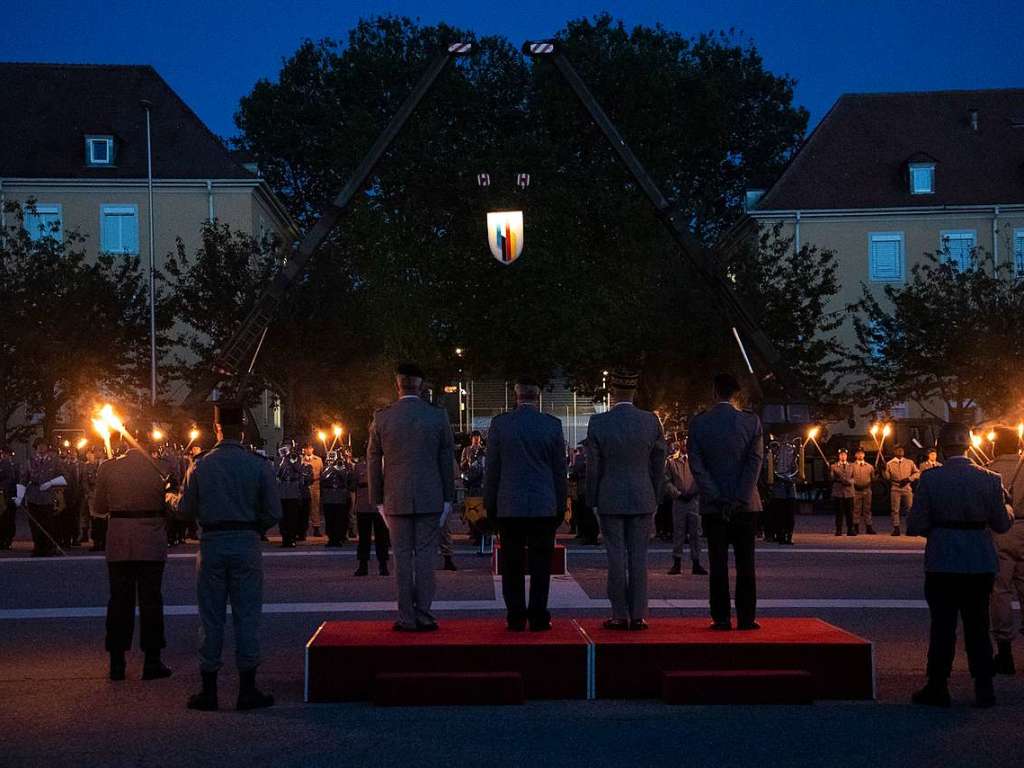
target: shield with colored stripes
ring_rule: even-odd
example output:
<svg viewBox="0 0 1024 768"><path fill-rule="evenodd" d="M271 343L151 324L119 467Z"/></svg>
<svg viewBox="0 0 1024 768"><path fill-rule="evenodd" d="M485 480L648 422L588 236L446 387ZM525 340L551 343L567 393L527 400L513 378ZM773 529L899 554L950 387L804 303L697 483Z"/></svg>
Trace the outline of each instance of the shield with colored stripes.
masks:
<svg viewBox="0 0 1024 768"><path fill-rule="evenodd" d="M487 217L488 241L492 254L502 264L511 264L521 255L524 243L524 227L522 211L504 211L502 212L488 212Z"/></svg>

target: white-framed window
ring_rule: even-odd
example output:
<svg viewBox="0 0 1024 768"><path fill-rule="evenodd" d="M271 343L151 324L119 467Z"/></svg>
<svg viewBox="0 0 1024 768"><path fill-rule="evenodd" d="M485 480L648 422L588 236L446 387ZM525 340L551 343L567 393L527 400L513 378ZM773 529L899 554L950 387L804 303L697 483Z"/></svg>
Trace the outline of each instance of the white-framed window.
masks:
<svg viewBox="0 0 1024 768"><path fill-rule="evenodd" d="M935 191L935 163L911 163L909 166L909 174L910 192L915 195L926 194L933 194Z"/></svg>
<svg viewBox="0 0 1024 768"><path fill-rule="evenodd" d="M131 204L103 204L100 209L101 250L111 253L139 254L139 223L138 206Z"/></svg>
<svg viewBox="0 0 1024 768"><path fill-rule="evenodd" d="M940 234L940 248L944 260L948 261L956 265L957 269L961 271L968 268L971 264L972 257L976 242L976 232L972 230L942 230Z"/></svg>
<svg viewBox="0 0 1024 768"><path fill-rule="evenodd" d="M891 418L896 419L905 419L909 417L909 408L908 403L904 401L891 404L888 410Z"/></svg>
<svg viewBox="0 0 1024 768"><path fill-rule="evenodd" d="M869 279L873 282L902 282L905 276L904 257L904 236L902 232L875 232L869 234Z"/></svg>
<svg viewBox="0 0 1024 768"><path fill-rule="evenodd" d="M1024 277L1024 228L1014 230L1013 245L1015 275Z"/></svg>
<svg viewBox="0 0 1024 768"><path fill-rule="evenodd" d="M86 164L93 166L109 166L114 164L114 141L112 136L86 136L85 143L85 150Z"/></svg>
<svg viewBox="0 0 1024 768"><path fill-rule="evenodd" d="M34 210L24 209L24 227L32 240L40 240L46 237L52 237L58 240L62 240L62 206L58 204L37 203Z"/></svg>

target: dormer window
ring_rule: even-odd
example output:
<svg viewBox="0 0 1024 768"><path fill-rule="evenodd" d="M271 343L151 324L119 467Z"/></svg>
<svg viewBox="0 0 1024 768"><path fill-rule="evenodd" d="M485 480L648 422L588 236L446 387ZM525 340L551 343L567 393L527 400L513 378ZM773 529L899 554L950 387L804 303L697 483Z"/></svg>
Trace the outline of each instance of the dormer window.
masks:
<svg viewBox="0 0 1024 768"><path fill-rule="evenodd" d="M744 210L748 212L755 208L765 193L765 189L748 189L745 191L744 204Z"/></svg>
<svg viewBox="0 0 1024 768"><path fill-rule="evenodd" d="M87 136L85 142L86 164L92 166L112 166L114 163L114 141L112 136Z"/></svg>
<svg viewBox="0 0 1024 768"><path fill-rule="evenodd" d="M909 166L909 174L910 192L915 195L932 194L935 192L935 163L911 163Z"/></svg>

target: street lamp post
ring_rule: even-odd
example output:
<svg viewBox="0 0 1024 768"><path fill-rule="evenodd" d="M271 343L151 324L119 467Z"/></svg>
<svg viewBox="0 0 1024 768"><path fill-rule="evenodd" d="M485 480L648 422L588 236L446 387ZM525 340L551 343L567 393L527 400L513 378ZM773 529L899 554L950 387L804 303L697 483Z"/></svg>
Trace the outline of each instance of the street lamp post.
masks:
<svg viewBox="0 0 1024 768"><path fill-rule="evenodd" d="M151 132L151 114L152 102L144 99L140 103L145 111L146 118L147 175L148 197L149 273L150 345L150 392L151 406L155 407L157 396L157 365L156 342L155 299L155 256L153 178Z"/></svg>

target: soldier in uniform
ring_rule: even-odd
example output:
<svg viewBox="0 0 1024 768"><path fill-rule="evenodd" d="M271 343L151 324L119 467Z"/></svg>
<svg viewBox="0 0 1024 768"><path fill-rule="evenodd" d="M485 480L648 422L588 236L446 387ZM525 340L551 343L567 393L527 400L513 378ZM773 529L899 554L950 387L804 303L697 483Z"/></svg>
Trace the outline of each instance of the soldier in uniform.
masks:
<svg viewBox="0 0 1024 768"><path fill-rule="evenodd" d="M1014 513L1014 524L1008 532L993 535L998 557L998 567L992 596L991 609L992 629L997 648L994 664L996 674L1015 675L1015 667L1012 651L1012 644L1016 631L1012 601L1015 597L1024 607L1024 456L1018 455L1016 431L998 430L999 437L996 444L996 458L988 468L1000 475Z"/></svg>
<svg viewBox="0 0 1024 768"><path fill-rule="evenodd" d="M181 493L174 501L176 514L183 519L197 521L201 529L197 576L197 595L202 628L200 634L200 665L203 690L189 698L188 708L209 711L218 709L217 674L221 667L226 605L230 599L240 683L236 709L244 710L271 706L275 699L257 689L255 679L260 659L258 631L262 607L263 568L260 536L281 520L281 505L273 465L244 448L244 408L232 403L220 403L215 406L215 431L218 442L212 449L195 460L184 480Z"/></svg>
<svg viewBox="0 0 1024 768"><path fill-rule="evenodd" d="M950 705L948 682L954 661L958 618L962 622L969 669L974 681L977 707L994 706L992 647L989 630L989 604L998 562L992 534L1006 533L1013 524L1013 514L1005 504L1005 492L998 474L974 465L965 455L971 442L969 429L963 424L946 424L940 432L939 443L948 462L942 467L931 470L923 476L908 521L907 534L926 537L924 590L930 613L931 623L927 668L928 683L913 695L913 703L946 707Z"/></svg>
<svg viewBox="0 0 1024 768"><path fill-rule="evenodd" d="M591 417L587 435L587 501L599 517L608 555L608 591L613 616L603 624L607 629L646 629L648 609L647 588L647 552L655 512L662 494L667 447L660 421L655 414L634 407L633 400L639 376L636 372L619 369L612 372L610 379L611 409Z"/></svg>
<svg viewBox="0 0 1024 768"><path fill-rule="evenodd" d="M548 610L551 564L555 543L555 532L563 520L567 494L564 438L560 422L553 416L540 413L537 406L540 388L536 381L522 377L515 385L516 409L495 417L491 422L487 451L484 497L489 518L497 521L501 539L502 573L502 591L506 606L507 626L510 631L545 631L551 628L551 618ZM529 603L525 591L525 572L530 573Z"/></svg>
<svg viewBox="0 0 1024 768"><path fill-rule="evenodd" d="M865 451L859 448L855 451L855 459L852 466L852 474L854 483L853 504L854 529L857 534L863 530L866 534L874 535L872 511L872 484L875 478L875 467L865 461Z"/></svg>
<svg viewBox="0 0 1024 768"><path fill-rule="evenodd" d="M728 550L731 543L734 551L736 574L735 600L738 630L754 630L760 628L756 621L756 582L754 548L756 514L762 510L762 503L757 489L764 449L762 426L756 414L738 409L734 403L741 390L737 381L731 374L718 374L713 381L713 391L717 403L713 408L694 417L690 428L689 451L692 470L700 488L703 527L708 539L710 567L710 606L714 630L731 630L728 567Z"/></svg>
<svg viewBox="0 0 1024 768"><path fill-rule="evenodd" d="M56 541L57 503L57 489L67 486L67 482L62 473L62 468L55 454L48 449L47 440L38 437L33 444L33 455L22 470L21 483L26 489L23 501L27 506L33 541L32 557L43 557L55 554Z"/></svg>
<svg viewBox="0 0 1024 768"><path fill-rule="evenodd" d="M304 507L302 526L302 531L299 539L304 540L308 528L312 524L314 536L321 536L321 495L320 480L324 465L323 460L315 454L312 443L307 442L303 448L302 457L302 462L311 468L311 481L308 491L308 500Z"/></svg>
<svg viewBox="0 0 1024 768"><path fill-rule="evenodd" d="M700 562L701 542L699 508L699 488L690 468L685 438L676 443L676 450L666 463L666 489L672 500L673 564L667 575L680 575L684 546L689 543L692 565L692 574L697 575L708 575Z"/></svg>
<svg viewBox="0 0 1024 768"><path fill-rule="evenodd" d="M302 527L302 506L308 494L308 488L312 481L312 467L302 462L300 456L288 445L281 447L279 452L281 457L276 476L279 487L279 496L282 507L283 515L280 521L280 530L282 538L281 548L294 548Z"/></svg>
<svg viewBox="0 0 1024 768"><path fill-rule="evenodd" d="M853 465L848 462L848 450L840 449L838 453L838 461L831 465L832 496L838 504L835 519L835 536L841 536L843 532L843 524L845 521L846 533L849 537L857 534L854 525L854 496L855 492L854 469Z"/></svg>
<svg viewBox="0 0 1024 768"><path fill-rule="evenodd" d="M395 379L399 397L393 404L376 412L371 425L367 457L370 502L386 517L394 547L399 617L394 626L395 631L429 631L437 629L437 622L430 610L435 591L434 559L438 548L439 529L451 514L454 498L454 440L447 413L420 399L424 373L417 365L407 363L396 367Z"/></svg>
<svg viewBox="0 0 1024 768"><path fill-rule="evenodd" d="M320 477L320 494L323 505L323 513L328 547L341 547L345 542L349 513L353 504L356 487L355 473L342 461L338 452L332 450L327 453L327 462Z"/></svg>
<svg viewBox="0 0 1024 768"><path fill-rule="evenodd" d="M92 544L91 551L104 551L108 524L106 516L100 516L97 512L95 506L95 493L98 470L101 463L94 448L88 447L82 472L82 483L85 506L85 513L89 518L88 531Z"/></svg>
<svg viewBox="0 0 1024 768"><path fill-rule="evenodd" d="M928 450L926 460L919 465L919 473L923 474L925 471L943 466L937 459L937 451L933 449Z"/></svg>
<svg viewBox="0 0 1024 768"><path fill-rule="evenodd" d="M354 498L354 513L357 519L358 541L357 549L358 567L353 575L357 577L367 577L372 542L375 548L380 576L389 576L388 564L390 543L389 531L383 517L369 500L368 469L365 459L355 463L353 470L356 481L357 488Z"/></svg>
<svg viewBox="0 0 1024 768"><path fill-rule="evenodd" d="M913 504L913 492L912 485L920 476L918 469L913 461L905 457L905 451L902 445L897 445L894 449L895 456L886 463L885 470L885 478L890 484L890 496L892 531L892 536L901 536L901 512L909 511Z"/></svg>
<svg viewBox="0 0 1024 768"><path fill-rule="evenodd" d="M6 446L0 446L0 550L9 550L12 546L16 531L16 505L18 470L14 460L13 452Z"/></svg>
<svg viewBox="0 0 1024 768"><path fill-rule="evenodd" d="M568 470L569 479L576 491L572 500L572 514L576 526L577 538L582 544L596 546L599 542L599 525L586 498L587 476L586 440L577 447Z"/></svg>
<svg viewBox="0 0 1024 768"><path fill-rule="evenodd" d="M106 538L106 553L110 590L106 621L106 649L110 656L110 680L125 680L126 663L125 655L132 645L136 601L139 609L140 627L140 647L145 656L142 680L168 678L172 672L161 662L161 652L165 645L162 581L167 555L167 536L165 502L168 478L150 457L137 448L132 448L114 460L105 462L97 471L93 503L96 514L110 517Z"/></svg>

